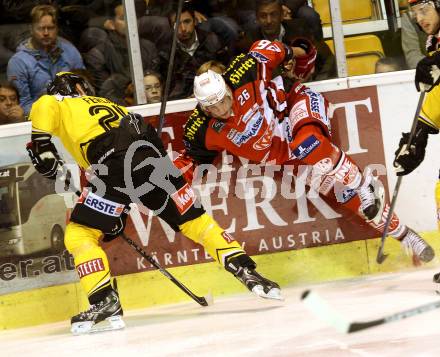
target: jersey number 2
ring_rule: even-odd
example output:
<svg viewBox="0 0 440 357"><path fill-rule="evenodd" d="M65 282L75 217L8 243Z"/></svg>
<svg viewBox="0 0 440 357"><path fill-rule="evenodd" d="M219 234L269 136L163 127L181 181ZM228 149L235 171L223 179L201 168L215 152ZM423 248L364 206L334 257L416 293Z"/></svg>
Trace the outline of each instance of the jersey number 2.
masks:
<svg viewBox="0 0 440 357"><path fill-rule="evenodd" d="M111 127L110 123L119 119L120 117L125 115L125 113L118 107L114 105L110 106L104 105L94 105L96 106L91 106L89 109L89 114L94 116L101 112L106 112L106 114L102 116L102 117L98 119L99 124L105 131L109 131L112 127Z"/></svg>

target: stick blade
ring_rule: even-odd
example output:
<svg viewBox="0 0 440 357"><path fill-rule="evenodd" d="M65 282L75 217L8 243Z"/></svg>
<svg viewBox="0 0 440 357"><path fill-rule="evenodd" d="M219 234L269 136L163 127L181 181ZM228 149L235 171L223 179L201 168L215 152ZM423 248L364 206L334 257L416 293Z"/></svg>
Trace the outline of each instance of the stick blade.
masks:
<svg viewBox="0 0 440 357"><path fill-rule="evenodd" d="M384 253L379 252L376 258L376 262L379 264L381 264L385 261L388 256L387 254L382 254Z"/></svg>
<svg viewBox="0 0 440 357"><path fill-rule="evenodd" d="M206 296L204 296L205 302L206 300L206 305L203 306L212 306L214 303L213 296L211 291L210 290Z"/></svg>
<svg viewBox="0 0 440 357"><path fill-rule="evenodd" d="M323 321L332 326L342 333L348 333L350 327L350 323L346 320L336 311L329 306L327 302L320 297L317 293L310 290L306 290L301 294L301 299L307 308L316 316Z"/></svg>

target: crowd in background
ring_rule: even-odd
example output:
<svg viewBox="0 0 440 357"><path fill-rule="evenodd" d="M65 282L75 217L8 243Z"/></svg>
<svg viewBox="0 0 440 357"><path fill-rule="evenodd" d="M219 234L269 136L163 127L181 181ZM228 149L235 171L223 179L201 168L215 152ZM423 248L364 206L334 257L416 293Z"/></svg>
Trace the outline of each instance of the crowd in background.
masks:
<svg viewBox="0 0 440 357"><path fill-rule="evenodd" d="M78 0L28 1L16 1L2 0L0 5L0 124L23 121L30 110L33 102L45 93L47 85L59 71L81 71L96 88L97 95L109 98L119 104L128 106L136 104L133 85L131 81L129 51L127 37L127 25L122 2L113 0L82 1ZM320 16L305 0L192 0L184 2L177 34L177 47L170 91L169 100L188 98L192 96L193 80L200 67L206 62L216 60L219 66L226 65L233 56L249 49L253 42L260 39L277 40L289 44L297 37L306 37L313 41L317 49L316 68L312 80L322 80L336 77L335 57L324 40ZM160 102L169 62L173 28L175 27L177 0L134 0L136 11L147 104ZM382 59L376 66L377 72L407 68L413 68L424 53L422 44L426 37L408 16L402 19L402 46L407 64L391 59Z"/></svg>

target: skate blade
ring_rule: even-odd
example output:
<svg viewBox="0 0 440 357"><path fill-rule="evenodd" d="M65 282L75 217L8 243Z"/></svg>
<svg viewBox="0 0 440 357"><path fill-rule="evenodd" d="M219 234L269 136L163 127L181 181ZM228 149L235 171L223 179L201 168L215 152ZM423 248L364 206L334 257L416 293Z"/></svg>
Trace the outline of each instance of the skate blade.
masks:
<svg viewBox="0 0 440 357"><path fill-rule="evenodd" d="M281 294L281 290L278 288L273 288L266 293L263 288L262 286L256 285L252 290L253 293L260 297L268 299L278 300L283 301L284 299Z"/></svg>
<svg viewBox="0 0 440 357"><path fill-rule="evenodd" d="M71 329L71 333L74 335L81 335L101 332L122 329L126 327L121 315L116 315L118 316L113 316L109 317L103 321L99 322L98 324L94 324L92 321L80 322L72 324Z"/></svg>

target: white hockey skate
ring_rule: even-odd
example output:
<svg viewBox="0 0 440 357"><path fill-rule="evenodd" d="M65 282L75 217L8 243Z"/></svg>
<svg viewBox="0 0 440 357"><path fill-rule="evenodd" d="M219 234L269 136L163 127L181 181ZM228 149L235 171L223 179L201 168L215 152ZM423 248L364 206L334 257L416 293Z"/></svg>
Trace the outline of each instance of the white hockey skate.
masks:
<svg viewBox="0 0 440 357"><path fill-rule="evenodd" d="M408 228L408 231L404 237L401 241L401 243L407 252L411 252L423 262L428 262L432 260L435 255L434 251L430 245L424 241L422 237L421 237L414 231L410 228Z"/></svg>
<svg viewBox="0 0 440 357"><path fill-rule="evenodd" d="M377 225L381 222L382 216L384 210L385 202L384 198L385 194L384 188L381 182L370 174L365 177L364 183L356 190L361 202L360 210L362 214L368 222L372 222L371 221Z"/></svg>
<svg viewBox="0 0 440 357"><path fill-rule="evenodd" d="M255 271L256 265L254 261L250 257L244 254L228 259L228 264L224 267L230 272L252 292L257 296L268 299L283 300L280 287L277 283L271 281L265 278Z"/></svg>
<svg viewBox="0 0 440 357"><path fill-rule="evenodd" d="M86 311L80 313L71 318L71 330L72 334L77 335L113 330L121 329L125 327L125 324L122 318L123 313L118 294L115 290L112 290L103 300L93 305Z"/></svg>

